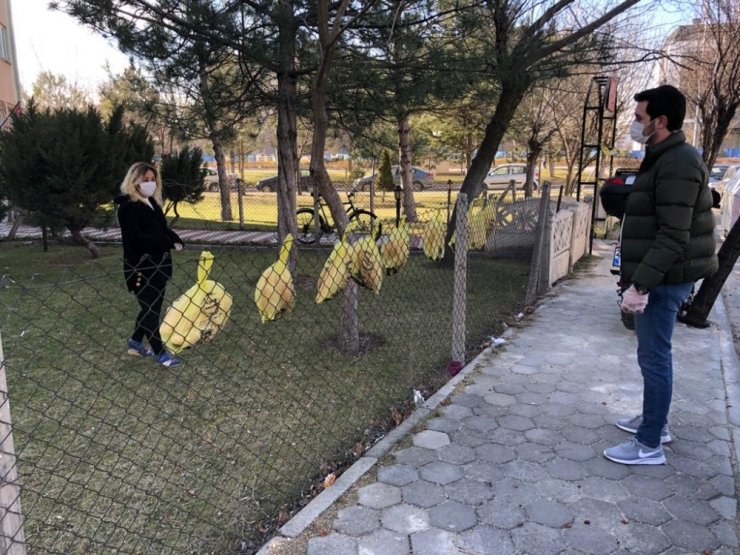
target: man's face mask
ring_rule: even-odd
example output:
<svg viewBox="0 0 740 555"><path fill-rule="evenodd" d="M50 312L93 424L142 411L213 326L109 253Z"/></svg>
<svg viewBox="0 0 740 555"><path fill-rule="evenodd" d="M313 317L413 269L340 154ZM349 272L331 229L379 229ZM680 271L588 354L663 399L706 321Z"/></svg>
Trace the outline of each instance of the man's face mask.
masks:
<svg viewBox="0 0 740 555"><path fill-rule="evenodd" d="M630 137L636 142L643 144L647 143L650 138L655 132L655 130L648 135L644 135L645 125L638 121L633 121L630 128Z"/></svg>

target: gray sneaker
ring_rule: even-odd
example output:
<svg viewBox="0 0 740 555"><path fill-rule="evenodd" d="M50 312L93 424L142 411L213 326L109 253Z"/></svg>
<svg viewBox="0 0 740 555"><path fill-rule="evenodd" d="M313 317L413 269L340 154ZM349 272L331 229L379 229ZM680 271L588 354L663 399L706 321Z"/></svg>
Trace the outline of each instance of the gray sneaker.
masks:
<svg viewBox="0 0 740 555"><path fill-rule="evenodd" d="M666 459L661 445L656 448L650 448L642 444L633 437L622 444L606 449L603 454L608 459L618 463L629 465L655 465L664 464Z"/></svg>
<svg viewBox="0 0 740 555"><path fill-rule="evenodd" d="M642 423L642 415L635 416L637 417L621 419L616 422L617 427L623 430L634 434ZM673 441L666 423L661 432L661 444L665 444Z"/></svg>

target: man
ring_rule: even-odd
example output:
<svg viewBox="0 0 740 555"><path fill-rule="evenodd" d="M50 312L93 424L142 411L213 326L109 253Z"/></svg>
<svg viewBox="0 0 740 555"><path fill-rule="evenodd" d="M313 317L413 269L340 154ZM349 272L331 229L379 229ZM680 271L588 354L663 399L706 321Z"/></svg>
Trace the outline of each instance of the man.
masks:
<svg viewBox="0 0 740 555"><path fill-rule="evenodd" d="M690 293L694 282L715 272L718 266L715 250L711 192L707 185L708 171L696 149L686 143L682 128L686 107L685 96L674 87L666 85L638 93L634 97L637 104L630 134L634 140L647 145L646 153L627 202L623 223L621 253L621 275L624 291L621 310L635 315L635 329L638 341L637 356L643 379L643 408L640 416L619 420L616 426L635 435L629 441L603 451L606 458L622 464L664 464L666 460L661 444L672 441L666 423L671 401L673 376L671 350L671 338L679 309Z"/></svg>

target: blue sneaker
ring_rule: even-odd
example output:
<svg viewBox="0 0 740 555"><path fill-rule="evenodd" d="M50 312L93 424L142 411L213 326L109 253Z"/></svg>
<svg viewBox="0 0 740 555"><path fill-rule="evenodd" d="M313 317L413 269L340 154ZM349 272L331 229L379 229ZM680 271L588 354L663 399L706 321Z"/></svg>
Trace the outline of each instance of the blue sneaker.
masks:
<svg viewBox="0 0 740 555"><path fill-rule="evenodd" d="M128 348L127 353L132 356L144 358L154 356L153 351L142 343L131 339L128 341L127 348Z"/></svg>
<svg viewBox="0 0 740 555"><path fill-rule="evenodd" d="M637 417L621 419L615 423L617 427L625 431L635 434L642 423L642 415L638 415ZM665 424L661 432L661 444L671 443L672 439L667 424Z"/></svg>
<svg viewBox="0 0 740 555"><path fill-rule="evenodd" d="M666 459L661 444L656 448L650 448L641 443L634 437L619 445L606 449L603 453L606 458L615 462L628 465L657 465L666 463Z"/></svg>
<svg viewBox="0 0 740 555"><path fill-rule="evenodd" d="M157 356L157 363L162 366L167 367L173 367L177 366L181 364L181 360L165 351L161 354Z"/></svg>

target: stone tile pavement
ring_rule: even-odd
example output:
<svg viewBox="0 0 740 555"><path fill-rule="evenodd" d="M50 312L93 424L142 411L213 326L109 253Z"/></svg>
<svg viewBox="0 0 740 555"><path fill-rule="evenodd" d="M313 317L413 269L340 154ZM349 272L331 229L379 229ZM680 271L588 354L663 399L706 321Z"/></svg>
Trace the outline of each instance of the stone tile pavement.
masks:
<svg viewBox="0 0 740 555"><path fill-rule="evenodd" d="M599 265L562 285L511 335L507 344L478 358L452 395L429 414L318 520L322 521L304 530L286 525L283 536L276 538L261 551L268 554L352 555L558 554L562 553L719 554L738 553L736 469L733 465L737 427L730 422L723 373L737 372L736 366L722 364L720 341L726 330L715 324L706 331L677 326L674 341L675 392L670 421L673 442L666 446L667 465L629 467L607 461L602 450L629 437L613 425L616 418L641 412L641 380L636 361L634 335L623 328L617 310L614 277L609 274L607 256ZM373 464L360 461L361 473Z"/></svg>

